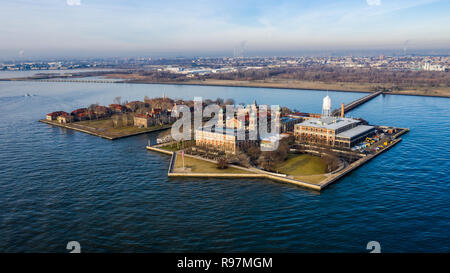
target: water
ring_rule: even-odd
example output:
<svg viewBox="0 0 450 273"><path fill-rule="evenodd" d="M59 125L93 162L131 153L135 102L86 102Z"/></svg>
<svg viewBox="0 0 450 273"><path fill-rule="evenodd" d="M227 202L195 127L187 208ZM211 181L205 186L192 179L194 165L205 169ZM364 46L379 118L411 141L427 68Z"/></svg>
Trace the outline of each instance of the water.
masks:
<svg viewBox="0 0 450 273"><path fill-rule="evenodd" d="M83 72L89 72L106 70L108 69L101 69L92 68L88 69L76 69L54 70L51 69L47 70L32 70L10 71L6 71L0 70L0 79L12 78L27 77L35 76L35 75L40 73L51 74L69 74Z"/></svg>
<svg viewBox="0 0 450 273"><path fill-rule="evenodd" d="M319 112L325 92L253 88L129 84L50 83L26 82L0 82L0 252L66 252L66 242L73 240L79 241L84 252L102 252L249 251L298 252L366 252L366 243L373 240L379 241L383 252L450 252L449 176L450 140L450 100L443 98L386 95L380 96L351 112L351 116L362 116L371 123L411 128L411 132L403 137L402 142L320 193L268 180L190 179L167 179L169 156L146 151L145 146L150 135L144 135L112 141L36 122L47 113L58 109L67 111L94 103L108 104L117 96L129 101L165 94L170 97L192 99L195 95L207 98L234 98L236 102L278 104L304 111ZM365 94L361 93L329 92L335 108ZM26 98L26 92L35 95Z"/></svg>

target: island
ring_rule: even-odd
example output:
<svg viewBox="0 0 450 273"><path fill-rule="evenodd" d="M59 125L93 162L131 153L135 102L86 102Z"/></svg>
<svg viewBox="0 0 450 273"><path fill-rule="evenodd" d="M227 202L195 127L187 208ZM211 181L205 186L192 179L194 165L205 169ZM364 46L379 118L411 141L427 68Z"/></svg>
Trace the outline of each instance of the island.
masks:
<svg viewBox="0 0 450 273"><path fill-rule="evenodd" d="M345 112L373 98L376 94L370 94L347 105L341 104L341 109L331 110L331 100L328 96L323 99L323 110L321 114L311 113L293 112L284 106L278 114L280 117L279 134L271 137L258 136L257 140L248 138L249 132L259 125L260 120L274 115L260 116L259 111L261 106L254 102L243 120L236 117L228 117L219 113L218 122L220 130L205 123L197 128L192 128L195 132L193 140L170 141L170 136L166 134L160 144L146 146L149 150L171 155L168 173L168 177L204 177L237 178L265 178L297 185L311 189L320 191L349 173L395 145L401 141L400 136L409 131L409 128L400 128L388 126L370 125L362 118L353 118L345 117ZM239 129L245 130L246 139L239 139L238 134ZM251 112L256 113L257 118L252 123Z"/></svg>
<svg viewBox="0 0 450 273"><path fill-rule="evenodd" d="M294 111L286 107L270 108L266 105L260 105L255 101L250 105L235 105L233 99L222 99L198 101L174 99L168 98L164 95L158 98L145 97L143 101L122 102L119 96L108 106L94 104L68 112L58 111L49 113L40 122L79 131L111 140L153 132L160 132L156 143L147 145L145 149L171 155L168 171L168 177L210 177L233 178L265 178L297 185L319 191L326 187L401 141L400 137L410 129L376 125L370 125L365 119L345 117L345 113L383 93L379 91L367 95L337 109L331 109L331 100L328 95L323 99L322 113L310 113ZM189 130L181 139L175 139L170 129L180 121L187 114L187 125L182 125L182 131ZM196 111L201 111L201 119L197 124L191 116ZM217 110L208 116L202 115L209 106ZM267 130L261 130L261 125L268 126ZM179 111L184 107L186 112Z"/></svg>
<svg viewBox="0 0 450 273"><path fill-rule="evenodd" d="M104 106L96 104L92 104L84 108L75 109L70 113L63 111L56 111L47 114L45 118L38 121L51 125L79 131L111 140L153 132L162 131L169 129L175 120L171 113L173 106L179 104L186 104L191 105L194 103L181 100L173 100L164 96L160 98L151 98L145 97L143 101L121 102L121 97L116 97L113 103L108 106Z"/></svg>

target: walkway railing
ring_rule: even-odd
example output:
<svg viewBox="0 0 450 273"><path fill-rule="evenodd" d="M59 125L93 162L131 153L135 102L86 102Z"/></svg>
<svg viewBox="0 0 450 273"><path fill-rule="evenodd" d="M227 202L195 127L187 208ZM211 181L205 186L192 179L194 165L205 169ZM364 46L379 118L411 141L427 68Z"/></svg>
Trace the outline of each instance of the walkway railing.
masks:
<svg viewBox="0 0 450 273"><path fill-rule="evenodd" d="M344 113L345 113L361 105L370 100L383 93L383 91L378 91L358 99L346 105L344 105ZM332 115L335 116L339 116L340 114L341 110L340 108L338 109L333 110Z"/></svg>

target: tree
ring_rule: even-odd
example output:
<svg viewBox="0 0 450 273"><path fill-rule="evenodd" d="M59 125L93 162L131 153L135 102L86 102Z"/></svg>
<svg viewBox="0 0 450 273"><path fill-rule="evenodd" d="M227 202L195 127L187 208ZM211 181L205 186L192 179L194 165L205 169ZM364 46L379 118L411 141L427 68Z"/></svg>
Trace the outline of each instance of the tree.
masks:
<svg viewBox="0 0 450 273"><path fill-rule="evenodd" d="M122 126L121 119L120 115L114 115L112 116L113 126L115 128L117 128Z"/></svg>
<svg viewBox="0 0 450 273"><path fill-rule="evenodd" d="M281 107L281 114L285 115L290 114L293 112L287 107Z"/></svg>
<svg viewBox="0 0 450 273"><path fill-rule="evenodd" d="M223 99L218 97L215 102L217 103L215 104L222 105L224 104L224 100Z"/></svg>
<svg viewBox="0 0 450 273"><path fill-rule="evenodd" d="M122 97L118 96L114 98L113 103L115 104L119 104L120 106L121 102L121 98Z"/></svg>
<svg viewBox="0 0 450 273"><path fill-rule="evenodd" d="M331 172L337 169L339 166L340 161L338 155L330 149L328 147L323 150L322 158L326 164L327 166L327 172Z"/></svg>
<svg viewBox="0 0 450 273"><path fill-rule="evenodd" d="M258 159L261 154L261 149L256 146L252 146L247 150L247 154L248 154L251 161L251 162L255 163L257 159Z"/></svg>
<svg viewBox="0 0 450 273"><path fill-rule="evenodd" d="M250 158L244 153L240 151L236 151L236 153L228 158L228 161L230 164L234 164L239 165L245 167L249 167L251 166L250 162Z"/></svg>
<svg viewBox="0 0 450 273"><path fill-rule="evenodd" d="M262 152L260 156L257 161L258 165L262 168L269 171L274 171L277 159L276 161L276 153L272 151L270 152Z"/></svg>
<svg viewBox="0 0 450 273"><path fill-rule="evenodd" d="M259 166L269 171L276 171L276 166L281 163L285 161L288 156L289 150L290 148L289 143L289 139L287 138L283 138L285 139L280 140L278 147L275 151L266 151L262 152L256 162L257 162Z"/></svg>
<svg viewBox="0 0 450 273"><path fill-rule="evenodd" d="M228 99L223 103L226 105L234 105L235 103L234 99L228 98L230 99Z"/></svg>
<svg viewBox="0 0 450 273"><path fill-rule="evenodd" d="M217 168L220 169L226 169L228 166L227 161L224 157L220 157L217 162Z"/></svg>
<svg viewBox="0 0 450 273"><path fill-rule="evenodd" d="M245 153L241 152L239 152L237 156L239 164L240 165L245 167L249 167L251 166L250 163L250 159Z"/></svg>
<svg viewBox="0 0 450 273"><path fill-rule="evenodd" d="M124 114L121 116L122 120L122 125L124 126L128 126L129 119L127 114Z"/></svg>
<svg viewBox="0 0 450 273"><path fill-rule="evenodd" d="M96 106L98 106L98 104L93 104L89 105L87 109L88 109L87 113L89 117L90 120L92 120L92 118L95 114L94 113Z"/></svg>

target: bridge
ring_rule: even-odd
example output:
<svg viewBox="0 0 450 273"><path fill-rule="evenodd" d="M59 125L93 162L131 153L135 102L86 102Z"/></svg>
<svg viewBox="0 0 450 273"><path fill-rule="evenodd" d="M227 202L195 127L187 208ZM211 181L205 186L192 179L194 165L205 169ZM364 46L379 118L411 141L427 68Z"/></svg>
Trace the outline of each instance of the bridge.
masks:
<svg viewBox="0 0 450 273"><path fill-rule="evenodd" d="M3 78L5 79L0 79L0 81L28 81L49 82L67 82L88 83L123 83L126 81L118 80L111 80L91 79L92 80L84 79L71 79L51 78Z"/></svg>
<svg viewBox="0 0 450 273"><path fill-rule="evenodd" d="M77 79L35 79L35 81L46 82L69 82L88 83L118 83L122 81L106 80L101 80L97 79L95 80Z"/></svg>
<svg viewBox="0 0 450 273"><path fill-rule="evenodd" d="M378 92L370 93L370 94L356 100L346 105L344 105L344 114L353 109L359 106L383 93L383 91L376 91ZM341 112L341 109L339 108L332 111L332 116L339 116Z"/></svg>

